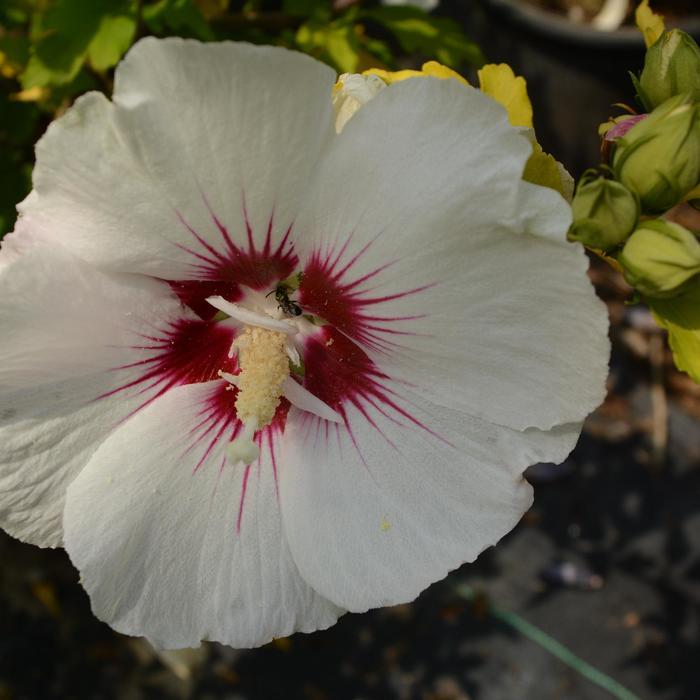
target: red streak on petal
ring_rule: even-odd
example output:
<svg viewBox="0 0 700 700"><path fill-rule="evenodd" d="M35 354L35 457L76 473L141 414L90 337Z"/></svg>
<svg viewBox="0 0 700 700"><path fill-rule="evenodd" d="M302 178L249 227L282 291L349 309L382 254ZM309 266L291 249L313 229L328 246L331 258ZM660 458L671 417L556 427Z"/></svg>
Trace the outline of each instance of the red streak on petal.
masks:
<svg viewBox="0 0 700 700"><path fill-rule="evenodd" d="M240 533L246 494L247 491L248 481L250 474L251 466L249 463L245 468L241 490L237 520L236 525L236 529L237 533Z"/></svg>
<svg viewBox="0 0 700 700"><path fill-rule="evenodd" d="M235 361L229 358L228 354L234 335L232 328L215 322L189 319L178 319L150 336L144 336L150 344L133 346L135 350L151 350L150 356L131 364L115 367L113 371L131 370L128 376L133 377L133 370L137 370L137 376L109 391L97 396L96 400L128 392L146 396L140 404L121 419L122 423L174 387L218 379L219 369L232 373L236 371Z"/></svg>
<svg viewBox="0 0 700 700"><path fill-rule="evenodd" d="M352 405L358 412L387 442L393 449L398 450L398 446L386 435L372 413L375 412L402 428L418 427L445 443L451 444L412 414L408 402L402 400L390 386L391 378L379 370L366 353L355 343L341 333L329 326L324 326L317 335L306 339L304 351L305 374L304 387L338 412L345 419L345 426L357 452L363 460L358 441L353 433L347 412L347 404ZM328 437L328 425L325 421L326 427L326 441Z"/></svg>
<svg viewBox="0 0 700 700"><path fill-rule="evenodd" d="M235 413L235 404L238 390L222 380L214 384L211 390L203 401L197 416L200 420L189 433L191 441L183 453L183 457L196 448L202 449L201 454L193 470L193 475L216 464L217 484L223 469L244 469L241 491L237 494L238 502L236 525L236 532L240 533L251 474L251 465L234 464L226 460L221 464L214 460L209 465L216 446L230 442L240 433L242 426ZM290 405L283 397L271 424L256 434L256 439L261 451L257 464L256 476L260 476L260 470L264 467L271 467L278 497L278 469L274 446L275 437L283 433ZM265 459L267 449L270 459L269 466Z"/></svg>
<svg viewBox="0 0 700 700"><path fill-rule="evenodd" d="M347 262L340 267L342 258L348 246L349 238L337 254L317 252L311 255L303 270L304 274L299 294L299 301L304 311L313 313L343 333L371 350L388 353L401 347L395 340L401 336L417 336L418 332L395 327L397 323L419 320L425 316L421 314L399 316L393 315L379 315L369 309L391 301L420 293L434 285L427 285L391 294L375 295L365 285L393 265L392 260L359 277L352 278L352 268L371 247L371 243L367 244Z"/></svg>
<svg viewBox="0 0 700 700"><path fill-rule="evenodd" d="M234 371L235 367L227 355L235 333L232 328L210 321L186 319L178 319L148 338L151 343L146 346L133 346L142 349L148 349L152 351L149 357L128 365L115 368L115 370L139 368L141 372L137 378L97 398L114 395L127 389L137 387L143 391L155 388L156 394L149 398L149 402L161 395L170 388L180 385L203 382L218 378L218 370Z"/></svg>
<svg viewBox="0 0 700 700"><path fill-rule="evenodd" d="M372 361L359 346L331 327L325 326L318 335L307 339L304 351L305 370L304 385L312 393L345 417L346 413L344 405L349 402L355 405L370 423L374 424L364 404L369 403L374 400L393 408L391 395L382 384L390 378L378 370Z"/></svg>
<svg viewBox="0 0 700 700"><path fill-rule="evenodd" d="M272 431L267 431L266 434L267 440L272 466L277 499L279 503L278 467L276 457L274 443L274 436ZM283 417L286 421L286 412Z"/></svg>
<svg viewBox="0 0 700 700"><path fill-rule="evenodd" d="M216 309L206 302L206 298L213 295L220 295L233 303L243 296L242 286L257 290L271 289L278 281L291 275L299 263L290 239L290 226L277 244L273 245L273 214L269 218L262 244L256 247L254 234L243 201L242 205L246 230L233 235L210 208L213 235L208 238L188 224L181 213L177 212L178 220L193 238L191 247L177 246L189 253L193 259L192 268L195 279L180 281L169 281L170 286L183 303L204 319L212 318L216 313Z"/></svg>

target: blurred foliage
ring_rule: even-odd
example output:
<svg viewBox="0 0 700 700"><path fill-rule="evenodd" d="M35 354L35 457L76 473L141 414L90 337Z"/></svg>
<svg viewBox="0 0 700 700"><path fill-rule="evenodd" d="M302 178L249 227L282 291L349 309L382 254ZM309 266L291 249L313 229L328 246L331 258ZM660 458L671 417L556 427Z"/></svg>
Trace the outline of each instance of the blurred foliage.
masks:
<svg viewBox="0 0 700 700"><path fill-rule="evenodd" d="M357 72L373 66L394 69L408 62L435 58L452 68L478 67L484 62L480 51L452 19L431 15L414 6L383 6L376 0L100 0L0 0L0 237L14 226L16 204L30 191L33 145L50 120L63 113L77 96L91 89L111 93L114 67L137 39L146 35L190 37L205 41L229 39L280 45L303 51L333 66L339 72Z"/></svg>

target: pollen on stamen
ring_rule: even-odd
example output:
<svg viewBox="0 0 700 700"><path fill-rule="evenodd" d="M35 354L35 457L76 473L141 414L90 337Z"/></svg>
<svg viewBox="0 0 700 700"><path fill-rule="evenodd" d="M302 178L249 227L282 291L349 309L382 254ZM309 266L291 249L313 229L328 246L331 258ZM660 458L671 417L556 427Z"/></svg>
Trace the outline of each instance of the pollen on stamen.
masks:
<svg viewBox="0 0 700 700"><path fill-rule="evenodd" d="M252 438L256 431L270 424L280 403L282 387L290 372L287 350L287 334L255 326L248 326L236 340L235 345L238 351L238 365L241 371L235 378L235 383L238 389L235 406L237 417L245 425L242 434L227 447L227 455L233 461L249 464L257 458L259 451Z"/></svg>

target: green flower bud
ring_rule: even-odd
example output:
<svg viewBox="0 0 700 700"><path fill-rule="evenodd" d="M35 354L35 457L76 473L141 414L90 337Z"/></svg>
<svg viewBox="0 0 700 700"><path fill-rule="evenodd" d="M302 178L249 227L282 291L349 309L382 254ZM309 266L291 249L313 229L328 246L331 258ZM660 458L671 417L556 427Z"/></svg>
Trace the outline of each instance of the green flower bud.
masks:
<svg viewBox="0 0 700 700"><path fill-rule="evenodd" d="M626 243L618 259L624 268L626 280L642 294L659 298L670 297L682 291L683 285L700 272L700 242L692 233L680 225L662 220L644 221Z"/></svg>
<svg viewBox="0 0 700 700"><path fill-rule="evenodd" d="M647 51L644 66L638 85L642 99L650 110L658 106L671 97L682 94L689 94L694 102L700 101L700 49L691 36L677 28L664 33Z"/></svg>
<svg viewBox="0 0 700 700"><path fill-rule="evenodd" d="M579 184L572 202L573 221L568 236L570 240L577 240L589 247L605 250L611 249L622 243L632 232L637 224L639 216L639 205L636 197L620 183L600 177L593 179L583 177Z"/></svg>
<svg viewBox="0 0 700 700"><path fill-rule="evenodd" d="M680 95L669 99L617 140L613 160L613 169L616 176L626 187L638 195L643 213L659 214L671 208L700 182L700 104L694 104L689 95Z"/></svg>

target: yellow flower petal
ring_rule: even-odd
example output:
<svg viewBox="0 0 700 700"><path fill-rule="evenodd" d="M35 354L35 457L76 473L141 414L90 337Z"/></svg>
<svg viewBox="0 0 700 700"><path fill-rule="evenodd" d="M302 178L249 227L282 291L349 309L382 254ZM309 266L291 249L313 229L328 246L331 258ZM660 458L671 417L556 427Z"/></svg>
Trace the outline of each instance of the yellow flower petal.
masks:
<svg viewBox="0 0 700 700"><path fill-rule="evenodd" d="M376 75L389 84L416 77L424 77L424 74L420 71L413 70L389 71L382 69L373 68L363 71L362 75Z"/></svg>
<svg viewBox="0 0 700 700"><path fill-rule="evenodd" d="M363 71L362 75L376 75L389 84L416 77L433 77L441 79L454 79L465 85L469 85L468 81L457 72L435 61L430 61L423 64L420 71L407 69L399 71L387 71L383 69L373 68Z"/></svg>
<svg viewBox="0 0 700 700"><path fill-rule="evenodd" d="M488 64L478 71L481 90L490 96L506 108L510 121L513 126L533 127L533 112L531 103L528 96L526 82L523 77L516 76L508 64Z"/></svg>
<svg viewBox="0 0 700 700"><path fill-rule="evenodd" d="M430 61L422 64L422 73L432 77L435 77L441 79L454 79L465 85L469 85L468 81L460 74L448 67L435 61Z"/></svg>
<svg viewBox="0 0 700 700"><path fill-rule="evenodd" d="M642 32L647 49L651 46L658 40L665 30L665 24L662 16L653 12L649 5L649 0L642 0L635 12L635 19L638 29Z"/></svg>

